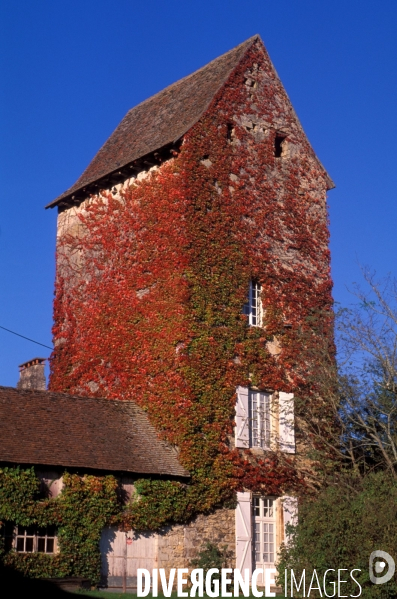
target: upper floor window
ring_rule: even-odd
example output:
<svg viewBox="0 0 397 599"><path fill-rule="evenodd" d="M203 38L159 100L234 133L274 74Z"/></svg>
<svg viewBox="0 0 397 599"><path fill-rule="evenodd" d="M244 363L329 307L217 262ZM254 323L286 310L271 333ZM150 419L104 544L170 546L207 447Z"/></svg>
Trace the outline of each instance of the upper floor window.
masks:
<svg viewBox="0 0 397 599"><path fill-rule="evenodd" d="M251 326L262 326L262 314L261 291L261 285L256 281L250 281L248 296L247 301L244 305L243 309L243 313L248 316L248 324Z"/></svg>
<svg viewBox="0 0 397 599"><path fill-rule="evenodd" d="M266 450L279 448L282 452L295 453L295 432L294 397L292 393L279 392L275 394L240 386L237 389L236 413L235 418L236 425L235 432L235 447L244 449L255 448Z"/></svg>
<svg viewBox="0 0 397 599"><path fill-rule="evenodd" d="M271 427L270 409L271 395L266 393L254 391L250 391L249 396L250 418L250 431L251 441L250 446L265 449L270 449Z"/></svg>

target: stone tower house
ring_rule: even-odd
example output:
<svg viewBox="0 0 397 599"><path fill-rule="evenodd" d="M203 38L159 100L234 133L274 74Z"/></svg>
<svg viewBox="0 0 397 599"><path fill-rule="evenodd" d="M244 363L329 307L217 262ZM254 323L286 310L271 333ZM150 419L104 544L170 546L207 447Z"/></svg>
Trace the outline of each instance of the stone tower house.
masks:
<svg viewBox="0 0 397 599"><path fill-rule="evenodd" d="M53 358L50 389L100 397L132 398L147 411L151 421L168 441L178 447L180 460L192 477L192 502L187 502L188 520L147 536L147 553L158 567L185 567L205 540L228 544L240 569L274 565L286 522L292 517L301 476L299 462L303 428L299 424L300 414L315 413L315 397L310 377L315 368L308 345L319 341L318 326L314 327L312 318L322 316L322 336L332 345L331 294L326 195L334 184L314 153L259 36L254 37L130 110L75 184L47 206L58 210L57 269ZM118 584L115 548L106 565L108 579ZM293 397L300 397L300 413ZM179 519L170 513L171 522Z"/></svg>

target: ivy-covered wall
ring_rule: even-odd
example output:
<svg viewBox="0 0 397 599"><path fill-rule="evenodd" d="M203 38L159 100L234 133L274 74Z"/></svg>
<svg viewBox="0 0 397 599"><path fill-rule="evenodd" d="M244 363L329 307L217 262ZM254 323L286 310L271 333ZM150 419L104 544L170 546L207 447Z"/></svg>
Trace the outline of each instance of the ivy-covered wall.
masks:
<svg viewBox="0 0 397 599"><path fill-rule="evenodd" d="M117 495L118 482L114 476L81 476L64 472L63 477L63 490L57 497L44 499L40 497L40 481L33 469L2 467L0 471L0 557L2 562L30 577L41 578L76 576L87 578L94 584L99 583L101 570L101 559L99 545L102 529L114 521L118 521L122 508ZM7 522L15 525L45 527L51 525L56 526L59 552L54 554L34 553L19 553L14 550L5 552L2 530Z"/></svg>
<svg viewBox="0 0 397 599"><path fill-rule="evenodd" d="M168 522L181 522L221 505L233 505L236 490L247 489L275 496L300 490L306 483L294 457L274 451L258 457L235 449L231 440L233 434L236 385L255 385L263 389L296 393L299 414L325 420L327 415L312 376L318 366L317 345L332 347L331 291L326 204L327 175L313 153L280 82L260 41L252 46L197 124L185 134L179 153L145 178L133 181L116 195L109 190L84 202L73 227L61 227L57 250L58 264L54 309L54 346L50 390L112 398L133 399L147 411L151 421L170 443L178 445L180 462L192 473L191 485L162 481L145 481L138 487L142 500L133 504L125 517L126 524L136 527L156 528ZM251 279L261 282L265 327L249 327L242 311ZM276 156L276 145L281 143L282 155ZM276 338L278 351L270 351ZM67 211L59 217L65 223Z"/></svg>

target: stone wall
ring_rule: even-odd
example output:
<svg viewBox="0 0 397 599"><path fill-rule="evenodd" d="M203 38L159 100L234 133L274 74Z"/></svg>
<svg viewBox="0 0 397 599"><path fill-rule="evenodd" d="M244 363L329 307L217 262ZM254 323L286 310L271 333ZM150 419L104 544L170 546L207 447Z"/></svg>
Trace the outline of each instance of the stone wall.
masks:
<svg viewBox="0 0 397 599"><path fill-rule="evenodd" d="M196 558L199 552L203 549L206 542L210 542L222 547L226 546L230 555L228 567L235 568L235 509L220 509L209 515L200 515L193 521L187 525L176 525L163 530L158 537L158 568L164 568L168 572L170 568L190 567L192 559Z"/></svg>
<svg viewBox="0 0 397 599"><path fill-rule="evenodd" d="M17 389L27 389L45 391L46 389L45 364L45 358L35 358L19 366L20 374L20 378L17 384Z"/></svg>

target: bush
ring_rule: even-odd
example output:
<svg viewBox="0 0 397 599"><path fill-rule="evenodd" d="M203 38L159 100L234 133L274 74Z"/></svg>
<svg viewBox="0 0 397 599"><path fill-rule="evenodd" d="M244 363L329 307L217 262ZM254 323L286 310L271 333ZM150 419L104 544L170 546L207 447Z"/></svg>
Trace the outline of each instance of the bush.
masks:
<svg viewBox="0 0 397 599"><path fill-rule="evenodd" d="M290 542L288 546L282 546L278 565L279 577L279 584L284 585L284 571L292 569L300 578L304 568L310 579L315 568L321 582L326 570L332 568L336 570L345 568L350 571L357 567L361 571L354 574L363 589L361 597L382 598L397 597L397 585L395 579L381 585L371 583L369 577L369 556L375 550L387 551L397 562L397 480L386 472L378 472L356 480L350 477L344 484L328 486L316 500L307 501L301 504L299 510L299 522L297 526L289 528ZM342 595L357 595L360 588L350 579L350 583L343 584ZM327 591L332 596L331 586ZM288 592L284 589L287 597Z"/></svg>
<svg viewBox="0 0 397 599"><path fill-rule="evenodd" d="M221 569L227 567L227 563L230 557L230 553L227 549L227 546L218 547L217 545L210 542L206 542L201 550L198 554L198 557L192 560L191 565L195 568L202 568L204 572L204 580L208 571L213 568ZM221 575L219 571L219 576L216 574L212 576L212 580L221 580Z"/></svg>

